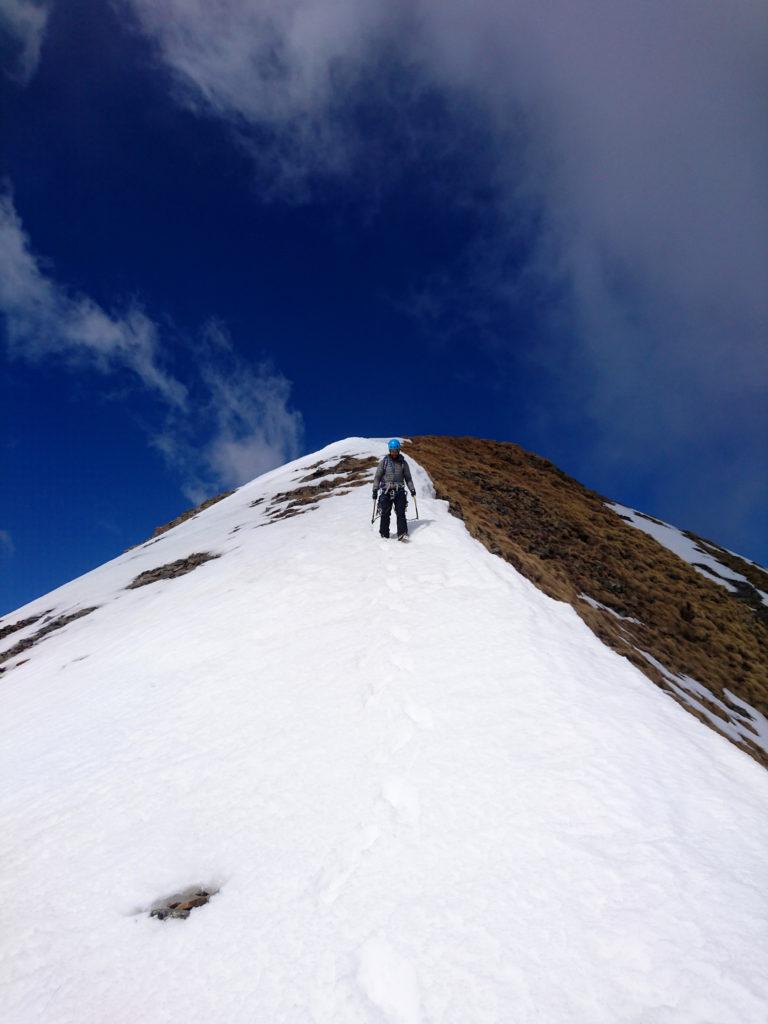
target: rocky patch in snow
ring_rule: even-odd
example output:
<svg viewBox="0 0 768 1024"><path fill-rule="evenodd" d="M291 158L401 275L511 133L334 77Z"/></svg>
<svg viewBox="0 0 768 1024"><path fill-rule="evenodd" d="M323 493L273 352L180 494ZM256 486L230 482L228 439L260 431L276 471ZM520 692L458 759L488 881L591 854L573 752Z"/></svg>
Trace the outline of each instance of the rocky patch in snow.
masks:
<svg viewBox="0 0 768 1024"><path fill-rule="evenodd" d="M293 517L315 509L319 501L332 496L341 496L347 493L353 488L370 482L371 472L377 465L377 459L349 456L314 464L296 480L297 486L273 495L270 503L266 510L270 522Z"/></svg>
<svg viewBox="0 0 768 1024"><path fill-rule="evenodd" d="M135 589L159 581L178 577L187 574L206 562L220 557L220 555L207 552L193 554L158 567L141 572L125 589Z"/></svg>
<svg viewBox="0 0 768 1024"><path fill-rule="evenodd" d="M35 632L29 636L23 639L7 650L0 652L0 663L6 662L22 653L26 652L52 633L62 629L70 623L97 610L97 606L84 608L50 619ZM43 616L37 616L16 625L16 630L36 622ZM5 670L0 666L0 672Z"/></svg>
<svg viewBox="0 0 768 1024"><path fill-rule="evenodd" d="M8 636L38 622L47 613L42 613L37 615L26 618L5 626L0 627L0 642Z"/></svg>
<svg viewBox="0 0 768 1024"><path fill-rule="evenodd" d="M207 904L212 896L216 894L217 890L193 886L184 891L158 901L150 910L150 916L163 920L171 918L182 919L188 918L192 910Z"/></svg>

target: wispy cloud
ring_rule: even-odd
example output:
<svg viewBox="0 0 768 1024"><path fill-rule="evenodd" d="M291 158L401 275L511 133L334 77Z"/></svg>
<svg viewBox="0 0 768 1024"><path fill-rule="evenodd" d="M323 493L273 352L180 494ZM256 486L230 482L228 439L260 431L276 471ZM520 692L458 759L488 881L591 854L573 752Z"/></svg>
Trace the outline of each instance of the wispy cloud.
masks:
<svg viewBox="0 0 768 1024"><path fill-rule="evenodd" d="M0 42L3 46L0 50L6 75L20 84L26 85L31 79L37 69L51 5L43 0L0 0Z"/></svg>
<svg viewBox="0 0 768 1024"><path fill-rule="evenodd" d="M380 72L394 52L402 75L449 98L453 112L482 119L493 153L486 166L497 202L495 226L467 253L464 282L415 288L420 312L439 324L441 309L471 311L481 331L494 318L499 359L532 358L552 383L550 408L555 432L567 417L580 416L593 424L595 459L647 460L647 446L668 448L681 467L707 449L732 447L735 437L748 454L744 464L766 465L758 438L768 432L764 382L768 374L768 202L768 125L763 110L768 83L768 7L760 0L700 4L699 0L587 0L583 2L526 0L422 0L414 4L349 0L229 0L224 18L218 5L175 0L126 0L174 73L184 102L227 119L239 136L264 141L258 152L278 183L337 173L352 181L361 152L377 143L378 125L394 122L403 136L429 130L407 106L382 105ZM510 310L537 307L537 332L524 356L502 317L487 317L491 303ZM526 261L509 263L508 252L519 243L521 227L534 236ZM366 95L378 112L361 122L345 114Z"/></svg>
<svg viewBox="0 0 768 1024"><path fill-rule="evenodd" d="M15 552L15 546L10 533L6 530L0 529L0 557L11 557Z"/></svg>
<svg viewBox="0 0 768 1024"><path fill-rule="evenodd" d="M222 486L233 487L297 455L303 438L301 415L289 407L290 383L267 365L251 366L236 355L223 327L208 324L197 339L187 342L192 358L186 359L184 381L168 367L159 327L135 304L121 314L107 312L87 296L71 293L44 271L33 253L10 194L0 195L0 311L4 314L9 357L33 360L60 358L73 368L86 367L108 377L128 371L135 382L159 401L159 422L148 426L153 445L181 475L185 490L198 498Z"/></svg>
<svg viewBox="0 0 768 1024"><path fill-rule="evenodd" d="M311 174L348 172L361 143L345 120L350 100L360 88L368 54L375 60L375 46L397 20L397 6L382 0L337 0L333 3L299 2L282 3L259 0L230 0L222 5L174 0L159 4L152 0L123 0L132 9L144 30L154 37L175 77L180 99L193 108L208 110L228 120L255 160L268 171L265 181L300 192Z"/></svg>
<svg viewBox="0 0 768 1024"><path fill-rule="evenodd" d="M103 373L110 373L119 368L129 369L144 386L157 393L172 406L183 407L186 399L186 388L161 366L157 327L143 312L135 306L118 315L109 314L87 296L70 293L42 271L33 253L10 194L0 195L0 309L5 313L7 338L10 354L32 360L57 355L70 361L83 363Z"/></svg>
<svg viewBox="0 0 768 1024"><path fill-rule="evenodd" d="M198 502L216 487L231 488L299 455L303 434L303 421L300 413L289 407L291 384L266 362L253 366L245 363L237 354L226 330L221 324L212 321L204 329L193 347L197 374L190 393L190 402L195 411L195 416L170 412L163 430L155 436L153 443L182 474L188 499Z"/></svg>
<svg viewBox="0 0 768 1024"><path fill-rule="evenodd" d="M656 380L685 377L687 394L702 392L726 370L735 389L752 390L757 367L766 368L768 206L763 189L768 176L768 135L762 107L768 79L763 53L768 34L768 8L758 0L729 4L658 0L591 0L587 3L490 0L424 0L415 6L358 0L228 0L225 18L217 5L176 0L127 0L177 76L185 101L229 119L239 129L276 133L283 141L279 153L267 146L274 175L284 178L286 162L294 161L293 174L351 170L350 155L376 139L369 122L367 141L353 136L361 124L343 118L342 111L379 86L374 75L395 39L403 68L455 98L463 95L473 111L483 111L497 148L495 172L499 198L496 236L484 238L471 282L514 301L530 295L519 283L558 290L561 305L569 304L571 343L593 382L595 414L618 413L654 364ZM540 239L524 267L503 267L504 246L535 208ZM429 131L400 111L403 132Z"/></svg>

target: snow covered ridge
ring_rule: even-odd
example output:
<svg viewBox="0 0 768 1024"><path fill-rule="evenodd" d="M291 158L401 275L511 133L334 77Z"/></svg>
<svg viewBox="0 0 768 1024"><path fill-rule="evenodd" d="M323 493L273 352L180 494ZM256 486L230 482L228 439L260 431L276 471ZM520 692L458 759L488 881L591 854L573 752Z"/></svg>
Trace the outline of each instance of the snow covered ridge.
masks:
<svg viewBox="0 0 768 1024"><path fill-rule="evenodd" d="M420 452L426 443L443 442L439 466L430 462L430 449L424 450L425 464L436 480L457 451L463 480L451 479L446 495L451 510L468 520L469 530L495 554L500 554L550 595L569 602L599 637L629 659L698 718L768 765L768 746L763 725L768 715L768 633L746 634L737 610L714 608L710 594L700 601L690 580L681 579L675 593L668 580L681 574L622 543L610 545L615 519L603 527L595 512L606 518L604 500L572 480L546 460L513 446L466 439L446 438L409 441L410 450ZM210 499L157 530L149 540L108 565L124 565L132 574L123 589L134 589L174 578L230 551L234 534L316 511L327 497L343 496L368 481L385 442L351 439L283 467L238 490ZM0 622L0 673L27 663L35 648L65 626L98 610L101 604L86 599L56 605L45 598ZM694 547L693 537L611 502L609 517L614 513L679 555L707 557ZM215 551L190 549L188 540L201 534L195 523L219 522L229 524ZM715 563L735 581L728 589L741 600L759 592L722 563ZM631 564L652 569L639 579L626 569ZM75 583L54 592L68 597L78 592ZM753 579L760 568L743 562ZM480 507L479 523L473 520L472 506ZM466 479L471 486L468 496L461 488Z"/></svg>
<svg viewBox="0 0 768 1024"><path fill-rule="evenodd" d="M744 1023L767 1019L768 907L762 895L768 845L768 774L741 750L703 726L594 635L573 606L553 599L477 541L435 492L415 442L406 447L417 489L420 519L409 509L411 545L379 540L370 522L369 468L352 487L337 471L342 459L373 459L384 452L382 441L352 438L263 476L158 537L5 618L3 649L77 609L96 609L60 625L5 665L0 722L0 983L3 1024L480 1024ZM564 543L569 484L559 505L522 475L503 492L487 466L488 501L510 500L520 516L518 535L543 551ZM599 582L623 582L608 563L580 592L629 617ZM458 467L454 496L470 515L473 490L460 491L460 470L486 474L480 459ZM586 613L628 631L642 628L582 601ZM604 509L604 516L643 545L652 541ZM526 506L546 518L547 536L524 517ZM302 495L324 481L336 486Z"/></svg>
<svg viewBox="0 0 768 1024"><path fill-rule="evenodd" d="M763 604L756 586L768 586L768 575L757 566L690 535L678 534L691 549L695 540L717 554L722 569L731 573L729 588L661 544L605 498L578 483L547 460L516 445L470 438L414 437L410 450L430 475L439 497L444 498L472 535L552 597L570 604L598 638L628 659L689 712L768 767L768 746L763 725L768 715L768 607Z"/></svg>
<svg viewBox="0 0 768 1024"><path fill-rule="evenodd" d="M768 573L760 566L712 543L648 515L610 501L607 505L618 513L621 517L656 540L679 557L690 564L701 574L745 599L768 606ZM765 590L750 580L745 573L754 577L757 582L764 582ZM737 571L733 565L744 567L742 572Z"/></svg>
<svg viewBox="0 0 768 1024"><path fill-rule="evenodd" d="M354 454L356 439L351 439L344 452L336 452L345 442L266 474L250 485L206 501L155 532L151 538L104 566L28 605L0 621L0 673L26 663L36 645L70 623L96 611L104 601L117 599L120 590L129 590L181 576L234 548L228 537L242 529L261 527L317 509L319 502L328 497L346 495L352 488L370 482L377 460L372 454ZM218 552L189 551L190 542L196 538L209 535L208 524L221 526ZM123 584L116 592L109 586L99 585L120 577ZM254 483L272 485L253 499ZM224 514L212 507L229 498ZM83 600L86 592L90 599L84 607ZM160 562L159 558L165 555L172 560ZM113 570L105 576L107 565ZM208 513L200 528L203 513Z"/></svg>

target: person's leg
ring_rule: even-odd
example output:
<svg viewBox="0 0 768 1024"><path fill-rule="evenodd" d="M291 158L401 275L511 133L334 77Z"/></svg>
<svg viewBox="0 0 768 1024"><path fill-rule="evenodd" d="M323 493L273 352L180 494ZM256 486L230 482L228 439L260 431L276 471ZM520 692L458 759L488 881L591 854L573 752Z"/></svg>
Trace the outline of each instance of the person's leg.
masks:
<svg viewBox="0 0 768 1024"><path fill-rule="evenodd" d="M407 500L404 488L400 488L397 492L395 499L395 507L397 522L397 530L398 536L408 533L406 517L406 510Z"/></svg>
<svg viewBox="0 0 768 1024"><path fill-rule="evenodd" d="M380 525L380 535L383 537L389 537L390 533L390 521L392 505L392 500L388 492L382 492L379 502L381 512Z"/></svg>

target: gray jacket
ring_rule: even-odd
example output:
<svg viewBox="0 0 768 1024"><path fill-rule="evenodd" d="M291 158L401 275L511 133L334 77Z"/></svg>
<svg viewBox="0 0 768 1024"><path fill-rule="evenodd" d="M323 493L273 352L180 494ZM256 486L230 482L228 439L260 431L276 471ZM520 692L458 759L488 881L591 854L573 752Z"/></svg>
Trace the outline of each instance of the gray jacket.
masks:
<svg viewBox="0 0 768 1024"><path fill-rule="evenodd" d="M381 461L377 468L373 483L373 494L375 498L380 485L385 490L395 487L407 486L411 494L415 495L415 489L408 464L401 453L395 460L388 453Z"/></svg>

